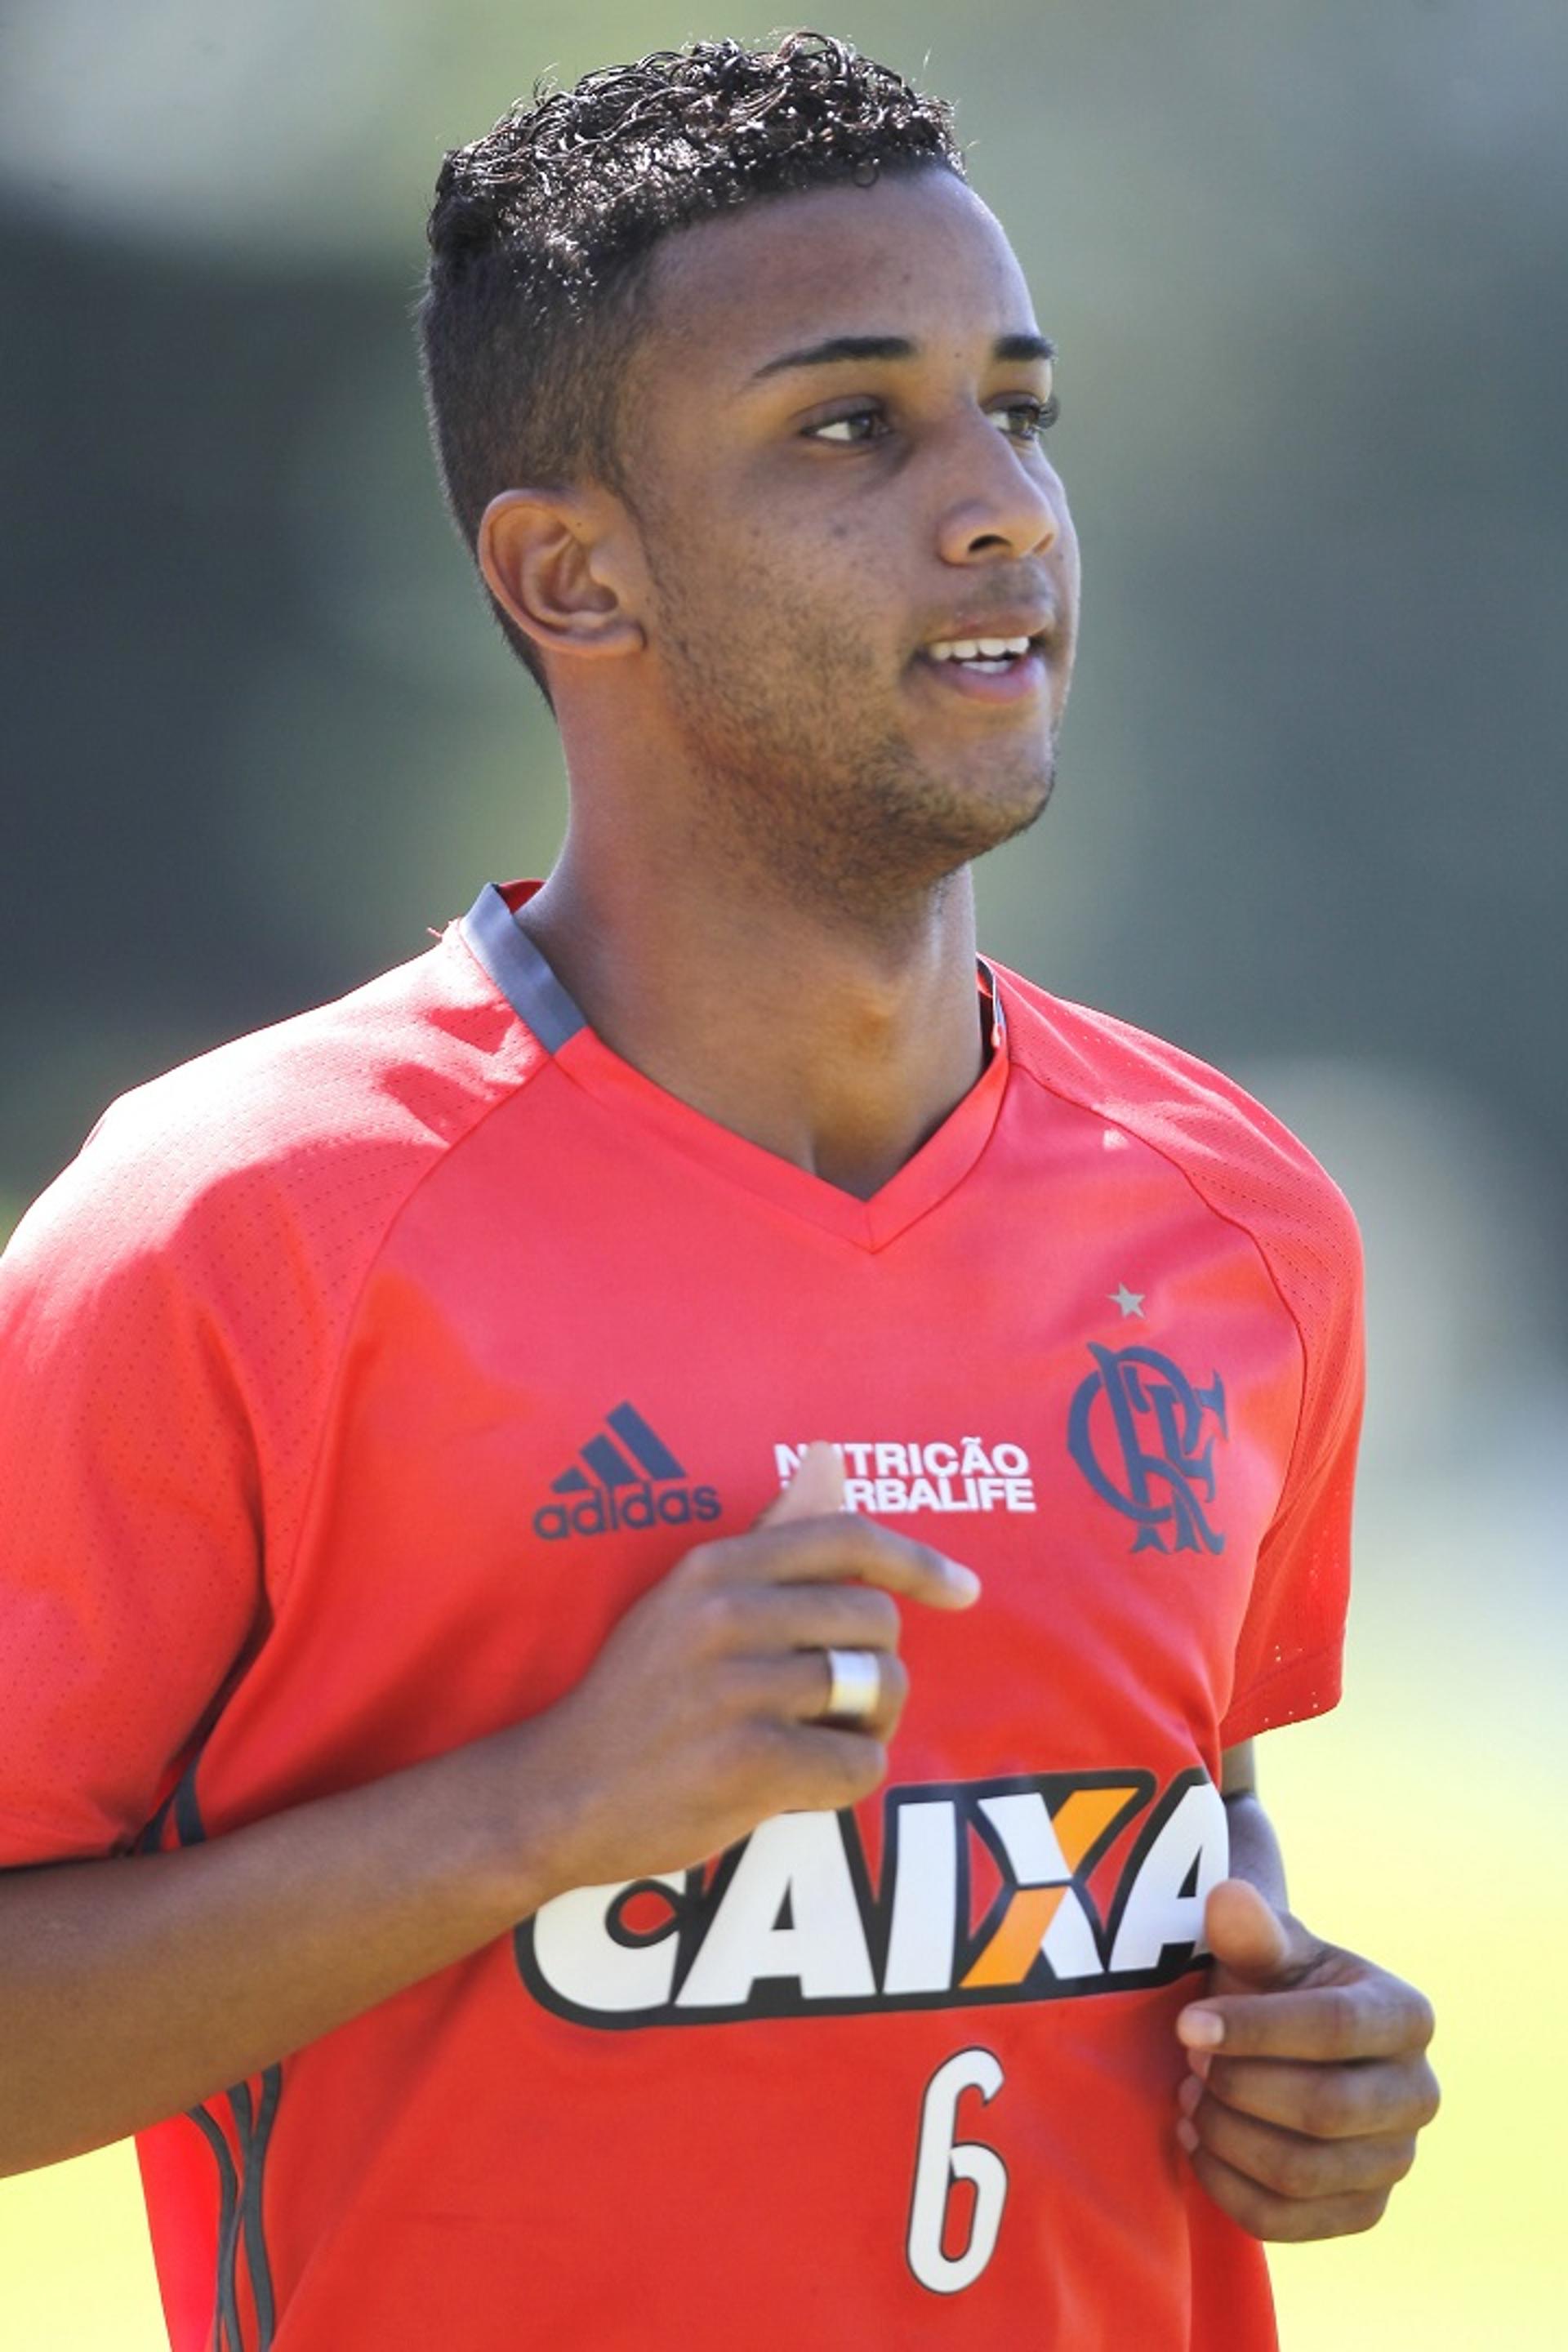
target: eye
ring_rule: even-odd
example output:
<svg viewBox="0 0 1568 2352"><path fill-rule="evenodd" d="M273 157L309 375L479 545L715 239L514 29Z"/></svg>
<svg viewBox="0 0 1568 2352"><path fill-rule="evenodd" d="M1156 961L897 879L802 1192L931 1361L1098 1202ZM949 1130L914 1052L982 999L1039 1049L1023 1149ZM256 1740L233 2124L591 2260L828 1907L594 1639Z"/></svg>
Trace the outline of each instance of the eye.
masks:
<svg viewBox="0 0 1568 2352"><path fill-rule="evenodd" d="M1010 399L992 414L1005 421L1004 427L1011 436L1026 442L1037 442L1042 433L1057 422L1060 413L1059 398L1054 393L1045 401L1032 395Z"/></svg>
<svg viewBox="0 0 1568 2352"><path fill-rule="evenodd" d="M805 429L802 437L824 440L833 436L838 446L853 446L869 441L873 436L869 432L862 433L855 428L866 424L875 425L884 421L878 408L865 407Z"/></svg>

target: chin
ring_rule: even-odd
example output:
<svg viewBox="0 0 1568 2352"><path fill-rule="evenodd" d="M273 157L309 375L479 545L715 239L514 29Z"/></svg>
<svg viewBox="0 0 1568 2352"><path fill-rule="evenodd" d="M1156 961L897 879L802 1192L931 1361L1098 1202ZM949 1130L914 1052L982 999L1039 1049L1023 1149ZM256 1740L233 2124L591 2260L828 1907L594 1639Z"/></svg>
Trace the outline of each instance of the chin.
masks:
<svg viewBox="0 0 1568 2352"><path fill-rule="evenodd" d="M972 785L963 797L974 833L984 835L984 848L996 847L1034 824L1045 811L1050 798L1055 779L1054 766L1020 775L1015 775Z"/></svg>

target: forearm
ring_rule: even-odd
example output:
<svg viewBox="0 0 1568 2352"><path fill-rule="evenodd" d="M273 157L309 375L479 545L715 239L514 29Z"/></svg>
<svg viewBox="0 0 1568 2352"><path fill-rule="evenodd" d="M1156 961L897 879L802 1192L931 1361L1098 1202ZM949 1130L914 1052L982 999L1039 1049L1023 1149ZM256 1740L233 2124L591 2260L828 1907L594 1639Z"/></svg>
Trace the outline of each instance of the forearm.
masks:
<svg viewBox="0 0 1568 2352"><path fill-rule="evenodd" d="M1226 1813L1230 1828L1230 1875L1247 1881L1259 1891L1277 1911L1289 1910L1283 1859L1277 1835L1256 1793L1226 1798Z"/></svg>
<svg viewBox="0 0 1568 2352"><path fill-rule="evenodd" d="M525 1726L355 1790L314 1801L181 1853L54 1865L0 1878L0 2012L6 2023L0 2073L0 2174L48 2164L153 2124L254 2073L490 1940L556 1890L543 1859L551 1842L546 1800L535 1823L513 1820Z"/></svg>
<svg viewBox="0 0 1568 2352"><path fill-rule="evenodd" d="M240 2081L495 1938L560 1892L693 1866L783 1811L842 1810L880 1785L907 1689L894 1595L944 1611L970 1607L980 1589L969 1570L840 1507L843 1466L820 1444L757 1530L698 1547L626 1612L581 1684L529 1721L354 1791L315 1801L176 1853L49 1866L0 1879L0 2174L47 2164L155 2122ZM879 1658L877 1706L852 1727L823 1721L829 1648L873 1649Z"/></svg>
<svg viewBox="0 0 1568 2352"><path fill-rule="evenodd" d="M1252 1743L1248 1741L1225 1753L1221 1782L1229 1829L1230 1875L1247 1881L1259 1891L1277 1911L1288 1911L1285 1869L1279 1842L1258 1797Z"/></svg>

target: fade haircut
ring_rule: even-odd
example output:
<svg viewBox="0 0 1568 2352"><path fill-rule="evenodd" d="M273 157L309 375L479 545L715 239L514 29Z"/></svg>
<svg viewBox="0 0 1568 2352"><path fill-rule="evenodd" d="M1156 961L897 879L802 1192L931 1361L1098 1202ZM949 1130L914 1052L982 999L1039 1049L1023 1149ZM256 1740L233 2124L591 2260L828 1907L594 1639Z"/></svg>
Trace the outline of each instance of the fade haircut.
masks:
<svg viewBox="0 0 1568 2352"><path fill-rule="evenodd" d="M427 226L431 258L418 316L426 398L444 489L454 521L472 552L488 502L509 487L598 482L632 504L619 426L628 357L641 328L650 256L662 237L701 218L755 200L848 179L867 185L886 171L937 164L966 178L950 108L836 38L801 30L753 49L733 41L699 42L589 74L568 91L536 88L484 137L445 156ZM548 701L551 698L538 650L491 599L492 612Z"/></svg>

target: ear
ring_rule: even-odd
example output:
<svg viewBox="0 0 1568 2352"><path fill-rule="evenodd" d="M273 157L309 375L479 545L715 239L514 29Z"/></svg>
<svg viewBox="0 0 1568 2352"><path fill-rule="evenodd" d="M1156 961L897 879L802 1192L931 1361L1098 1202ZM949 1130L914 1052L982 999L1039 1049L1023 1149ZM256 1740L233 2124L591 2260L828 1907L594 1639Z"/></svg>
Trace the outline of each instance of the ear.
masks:
<svg viewBox="0 0 1568 2352"><path fill-rule="evenodd" d="M480 520L475 551L486 585L512 622L548 656L618 656L642 648L647 635L635 612L640 572L629 520L618 503L603 497L522 488L506 490L491 499Z"/></svg>

